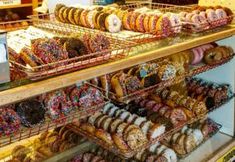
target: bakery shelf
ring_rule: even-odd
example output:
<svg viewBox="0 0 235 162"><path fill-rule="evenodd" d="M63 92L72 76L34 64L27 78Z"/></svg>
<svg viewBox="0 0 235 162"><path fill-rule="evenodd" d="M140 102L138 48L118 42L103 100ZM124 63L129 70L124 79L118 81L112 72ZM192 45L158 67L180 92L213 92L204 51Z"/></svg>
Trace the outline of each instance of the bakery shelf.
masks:
<svg viewBox="0 0 235 162"><path fill-rule="evenodd" d="M33 4L31 3L27 3L23 4L15 5L1 6L0 9L1 10L2 9L6 9L17 8L30 7L32 7Z"/></svg>
<svg viewBox="0 0 235 162"><path fill-rule="evenodd" d="M101 109L105 104L106 103L103 103L99 104L89 108L78 110L76 110L72 112L70 112L70 114L64 117L62 117L58 119L52 120L48 118L45 119L44 123L37 125L31 128L26 128L28 127L21 126L19 131L18 131L14 134L4 136L0 137L0 147L3 147L16 142L19 141L38 135L49 130L51 130L58 127L66 125L70 123L75 122L79 120L87 117L93 114Z"/></svg>
<svg viewBox="0 0 235 162"><path fill-rule="evenodd" d="M147 51L144 51L144 46L149 46L144 44L135 48L137 53L141 48L142 54L132 56L124 59L90 68L78 71L48 79L36 82L22 86L6 90L0 92L0 106L19 101L41 94L48 92L71 85L75 83L91 79L95 77L103 75L114 72L118 70L130 67L159 58L163 57L198 46L215 41L223 39L229 37L233 36L235 33L235 27L224 27L219 29L215 34L214 30L212 33L208 32L205 33L201 33L196 36L187 36L180 39L182 41L179 43L175 43L175 39L179 39L179 37L175 38L171 41L163 40L158 40L159 47L158 49L155 45L155 49L151 49Z"/></svg>

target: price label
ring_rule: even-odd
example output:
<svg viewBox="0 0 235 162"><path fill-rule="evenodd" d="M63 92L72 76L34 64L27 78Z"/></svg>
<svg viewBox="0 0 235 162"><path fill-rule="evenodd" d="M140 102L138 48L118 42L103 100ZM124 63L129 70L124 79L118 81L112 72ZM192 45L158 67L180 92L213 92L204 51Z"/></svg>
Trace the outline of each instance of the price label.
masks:
<svg viewBox="0 0 235 162"><path fill-rule="evenodd" d="M21 0L0 0L0 6L5 6L12 5L16 5L21 4Z"/></svg>

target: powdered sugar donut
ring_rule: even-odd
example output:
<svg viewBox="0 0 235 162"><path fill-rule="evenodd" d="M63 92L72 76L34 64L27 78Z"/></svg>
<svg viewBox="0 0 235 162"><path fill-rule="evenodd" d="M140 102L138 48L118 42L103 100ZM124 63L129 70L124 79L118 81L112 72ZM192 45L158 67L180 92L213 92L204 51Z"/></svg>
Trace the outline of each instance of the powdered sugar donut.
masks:
<svg viewBox="0 0 235 162"><path fill-rule="evenodd" d="M118 16L114 14L110 14L112 15L107 16L105 20L105 26L108 31L112 33L115 33L120 31L121 29L121 25L122 25L121 21L118 17Z"/></svg>

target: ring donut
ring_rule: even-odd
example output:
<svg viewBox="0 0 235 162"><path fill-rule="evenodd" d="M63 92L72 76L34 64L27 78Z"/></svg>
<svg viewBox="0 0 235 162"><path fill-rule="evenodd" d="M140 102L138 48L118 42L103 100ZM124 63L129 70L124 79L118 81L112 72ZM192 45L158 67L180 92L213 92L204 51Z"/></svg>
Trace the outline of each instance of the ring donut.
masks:
<svg viewBox="0 0 235 162"><path fill-rule="evenodd" d="M121 20L114 14L110 14L112 15L107 16L105 20L105 26L108 31L112 33L116 33L120 31L121 29Z"/></svg>

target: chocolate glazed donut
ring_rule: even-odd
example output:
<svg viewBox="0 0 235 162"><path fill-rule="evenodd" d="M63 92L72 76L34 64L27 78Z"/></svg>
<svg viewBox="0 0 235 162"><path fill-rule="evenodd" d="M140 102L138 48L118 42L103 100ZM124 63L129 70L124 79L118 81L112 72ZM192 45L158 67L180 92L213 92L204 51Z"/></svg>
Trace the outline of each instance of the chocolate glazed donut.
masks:
<svg viewBox="0 0 235 162"><path fill-rule="evenodd" d="M64 47L68 53L69 58L71 58L83 55L88 54L88 50L84 44L80 39L75 38L71 38L69 39L64 43Z"/></svg>
<svg viewBox="0 0 235 162"><path fill-rule="evenodd" d="M28 127L32 127L32 126L40 123L44 121L45 110L44 105L40 102L36 100L31 100L29 101L22 102L17 106L16 110L18 115L20 116L21 122L24 126Z"/></svg>

